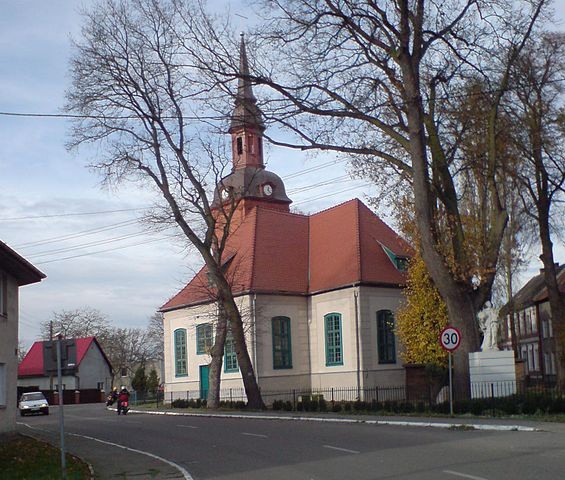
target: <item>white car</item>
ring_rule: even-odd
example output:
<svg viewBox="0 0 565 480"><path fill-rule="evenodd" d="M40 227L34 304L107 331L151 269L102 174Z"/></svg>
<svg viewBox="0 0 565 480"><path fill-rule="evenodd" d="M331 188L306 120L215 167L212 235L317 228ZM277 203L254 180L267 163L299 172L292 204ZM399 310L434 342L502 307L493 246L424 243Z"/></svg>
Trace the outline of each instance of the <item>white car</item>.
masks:
<svg viewBox="0 0 565 480"><path fill-rule="evenodd" d="M38 412L48 415L49 413L49 405L45 397L42 392L30 392L22 394L20 399L19 406L20 415L23 416L27 414Z"/></svg>

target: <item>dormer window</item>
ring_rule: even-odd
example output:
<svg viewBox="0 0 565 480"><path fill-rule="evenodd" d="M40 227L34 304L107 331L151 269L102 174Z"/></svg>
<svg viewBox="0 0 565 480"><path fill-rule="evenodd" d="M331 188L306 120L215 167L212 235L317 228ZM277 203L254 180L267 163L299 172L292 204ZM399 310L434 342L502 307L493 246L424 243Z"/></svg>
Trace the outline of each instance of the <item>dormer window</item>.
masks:
<svg viewBox="0 0 565 480"><path fill-rule="evenodd" d="M242 137L237 137L236 142L236 148L238 156L243 154L243 141Z"/></svg>
<svg viewBox="0 0 565 480"><path fill-rule="evenodd" d="M397 270L404 272L408 270L408 265L409 257L395 254L394 252L382 244L381 246Z"/></svg>

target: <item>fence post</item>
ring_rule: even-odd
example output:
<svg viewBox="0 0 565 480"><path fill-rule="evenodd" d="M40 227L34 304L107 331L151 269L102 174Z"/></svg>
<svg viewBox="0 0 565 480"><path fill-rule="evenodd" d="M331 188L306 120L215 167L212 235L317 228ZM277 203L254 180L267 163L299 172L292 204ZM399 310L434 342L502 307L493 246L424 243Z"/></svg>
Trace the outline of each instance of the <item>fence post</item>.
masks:
<svg viewBox="0 0 565 480"><path fill-rule="evenodd" d="M331 396L332 410L334 406L334 389L332 386L331 391Z"/></svg>
<svg viewBox="0 0 565 480"><path fill-rule="evenodd" d="M292 390L293 396L293 411L296 411L296 393L295 389Z"/></svg>
<svg viewBox="0 0 565 480"><path fill-rule="evenodd" d="M491 383L491 392L492 410L492 415L494 418L495 414L495 404L494 387L494 383Z"/></svg>
<svg viewBox="0 0 565 480"><path fill-rule="evenodd" d="M230 406L232 406L233 405L232 388L229 389L230 401Z"/></svg>

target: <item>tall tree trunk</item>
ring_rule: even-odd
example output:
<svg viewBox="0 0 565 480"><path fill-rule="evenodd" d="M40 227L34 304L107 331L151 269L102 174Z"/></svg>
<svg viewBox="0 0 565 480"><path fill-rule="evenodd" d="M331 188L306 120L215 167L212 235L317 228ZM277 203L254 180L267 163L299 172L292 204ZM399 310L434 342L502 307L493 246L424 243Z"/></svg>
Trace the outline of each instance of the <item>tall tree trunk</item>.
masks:
<svg viewBox="0 0 565 480"><path fill-rule="evenodd" d="M209 389L207 395L207 408L212 409L216 409L219 407L220 399L221 372L224 352L225 341L227 333L227 319L223 308L220 303L218 306L218 314L215 331L214 344L211 350L211 361L209 365Z"/></svg>
<svg viewBox="0 0 565 480"><path fill-rule="evenodd" d="M539 221L540 235L542 246L542 254L540 257L544 266L544 280L548 293L551 317L553 326L557 373L557 382L562 392L565 390L565 299L559 290L559 285L557 279L557 270L554 262L553 249L553 245L550 237L549 224L549 214L542 216L540 211Z"/></svg>
<svg viewBox="0 0 565 480"><path fill-rule="evenodd" d="M243 323L241 315L233 297L230 287L224 277L218 278L217 284L220 302L225 310L226 317L228 320L232 335L235 343L237 358L246 394L249 408L254 409L263 409L265 406L257 383L252 362L248 351Z"/></svg>
<svg viewBox="0 0 565 480"><path fill-rule="evenodd" d="M460 330L462 338L460 346L454 357L454 384L459 398L468 398L470 394L468 353L479 349L478 332L473 301L463 286L459 287L442 256L437 250L436 229L434 224L432 191L430 183L426 141L424 129L424 118L417 77L408 61L403 72L406 89L406 98L411 154L413 169L413 188L415 201L416 217L421 243L422 256L433 280L447 306L450 324Z"/></svg>

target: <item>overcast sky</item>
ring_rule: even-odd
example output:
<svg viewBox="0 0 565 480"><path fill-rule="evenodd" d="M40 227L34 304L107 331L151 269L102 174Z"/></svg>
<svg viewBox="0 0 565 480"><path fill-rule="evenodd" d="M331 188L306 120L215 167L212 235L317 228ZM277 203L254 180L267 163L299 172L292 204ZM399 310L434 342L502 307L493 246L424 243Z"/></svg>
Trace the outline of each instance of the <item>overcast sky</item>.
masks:
<svg viewBox="0 0 565 480"><path fill-rule="evenodd" d="M88 306L106 314L113 324L123 327L145 327L150 316L186 283L201 263L197 255L183 250L164 234L147 233L136 219L151 202L151 194L137 189L132 185L110 192L100 188L98 176L85 167L88 159L67 152L64 146L69 125L65 119L39 117L0 115L0 238L34 264L48 276L40 283L20 289L20 338L27 348L39 336L39 323L50 318L53 312ZM68 83L67 74L71 35L78 37L80 25L79 5L91 3L72 0L0 0L0 112L50 114L60 113ZM357 196L364 200L364 195L374 193L363 181L344 181L345 164L327 165L335 160L335 156L308 157L297 152L272 148L268 154L268 168L281 176L296 207L305 212L315 212ZM228 4L233 14L248 16L242 2L209 1L218 8ZM303 187L337 178L339 182L308 190ZM565 18L565 5L559 5L558 18ZM532 262L530 273L539 269L539 262ZM560 261L565 262L564 249L560 246Z"/></svg>

